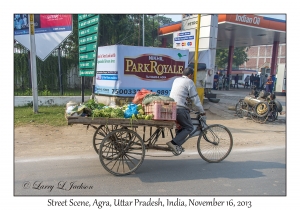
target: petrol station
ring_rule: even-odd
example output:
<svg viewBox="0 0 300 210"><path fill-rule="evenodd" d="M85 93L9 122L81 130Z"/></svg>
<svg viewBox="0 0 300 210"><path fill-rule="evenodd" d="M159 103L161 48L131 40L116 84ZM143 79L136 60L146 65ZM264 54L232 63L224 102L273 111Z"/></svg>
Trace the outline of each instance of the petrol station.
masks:
<svg viewBox="0 0 300 210"><path fill-rule="evenodd" d="M207 50L210 58L205 60L208 71L215 68L215 57L216 49L222 49L226 48L229 49L227 72L227 76L232 75L232 66L234 47L247 47L263 45L272 45L272 55L269 73L275 82L275 80L278 68L277 64L279 44L286 44L286 21L252 14L230 14L208 15L201 14L199 20L200 18L199 52ZM184 40L179 44L174 41L174 36L179 32L193 30L197 30L197 15L188 14L184 14L181 21L162 26L159 29L159 37L162 42L162 47L165 47L169 44L173 44L173 48L189 49L188 47L195 50L195 46L193 46L193 42Z"/></svg>

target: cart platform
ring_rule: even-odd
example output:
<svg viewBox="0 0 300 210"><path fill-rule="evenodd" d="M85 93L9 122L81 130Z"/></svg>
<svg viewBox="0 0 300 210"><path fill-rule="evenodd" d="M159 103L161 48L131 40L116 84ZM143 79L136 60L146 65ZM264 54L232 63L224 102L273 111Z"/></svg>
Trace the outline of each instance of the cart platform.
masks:
<svg viewBox="0 0 300 210"><path fill-rule="evenodd" d="M68 124L68 125L77 124L82 124L87 125L91 124L100 125L110 125L131 126L143 126L160 127L173 128L175 125L175 121L169 121L171 120L166 121L162 120L154 120L134 119L113 118L109 118L97 117L98 118L87 117L75 116L77 117L70 116L66 117Z"/></svg>

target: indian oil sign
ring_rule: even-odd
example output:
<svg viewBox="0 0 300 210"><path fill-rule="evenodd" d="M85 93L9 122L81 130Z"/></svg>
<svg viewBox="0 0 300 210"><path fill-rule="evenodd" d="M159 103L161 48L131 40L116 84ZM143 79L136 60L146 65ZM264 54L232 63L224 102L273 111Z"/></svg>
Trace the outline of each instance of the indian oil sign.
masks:
<svg viewBox="0 0 300 210"><path fill-rule="evenodd" d="M144 54L136 58L124 58L124 75L134 75L138 77L143 80L168 80L173 77L181 76L185 65L185 61L177 61L168 56L164 55L158 55Z"/></svg>
<svg viewBox="0 0 300 210"><path fill-rule="evenodd" d="M127 96L134 96L140 89L144 88L163 95L169 95L174 79L182 76L183 71L188 65L188 59L189 51L176 49L166 48L145 47L118 45L113 45L111 46L104 46L98 48L96 77L95 81L95 94L104 95Z"/></svg>

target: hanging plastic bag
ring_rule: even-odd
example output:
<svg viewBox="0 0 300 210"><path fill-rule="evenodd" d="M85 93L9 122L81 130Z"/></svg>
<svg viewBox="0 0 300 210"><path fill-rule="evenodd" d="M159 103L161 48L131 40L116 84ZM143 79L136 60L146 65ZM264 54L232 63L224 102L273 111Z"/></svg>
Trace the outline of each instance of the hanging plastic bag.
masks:
<svg viewBox="0 0 300 210"><path fill-rule="evenodd" d="M132 118L133 113L135 115L139 114L138 113L137 105L132 103L128 105L127 108L124 113L124 118Z"/></svg>

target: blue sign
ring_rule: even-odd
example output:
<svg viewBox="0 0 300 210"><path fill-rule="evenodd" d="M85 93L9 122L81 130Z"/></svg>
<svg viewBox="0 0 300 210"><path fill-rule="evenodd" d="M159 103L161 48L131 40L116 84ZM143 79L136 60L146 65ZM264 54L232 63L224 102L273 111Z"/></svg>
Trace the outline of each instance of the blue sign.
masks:
<svg viewBox="0 0 300 210"><path fill-rule="evenodd" d="M174 41L178 41L189 40L193 40L194 38L194 36L187 36L185 37L176 37L175 36Z"/></svg>
<svg viewBox="0 0 300 210"><path fill-rule="evenodd" d="M191 32L182 32L177 35L181 36L186 36L191 34Z"/></svg>
<svg viewBox="0 0 300 210"><path fill-rule="evenodd" d="M118 75L98 75L97 80L118 80Z"/></svg>

